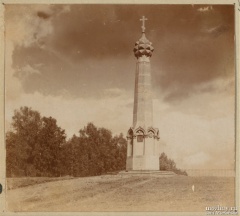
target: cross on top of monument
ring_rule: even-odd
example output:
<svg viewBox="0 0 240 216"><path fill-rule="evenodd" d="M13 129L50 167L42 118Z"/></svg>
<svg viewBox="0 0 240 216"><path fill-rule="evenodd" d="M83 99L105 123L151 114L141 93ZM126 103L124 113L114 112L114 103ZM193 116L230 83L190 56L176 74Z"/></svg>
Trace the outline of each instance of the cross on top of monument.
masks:
<svg viewBox="0 0 240 216"><path fill-rule="evenodd" d="M142 26L141 27L142 29L142 33L145 33L145 28L146 30L145 25L145 21L149 19L145 18L145 16L143 16L142 19L139 20L142 21Z"/></svg>

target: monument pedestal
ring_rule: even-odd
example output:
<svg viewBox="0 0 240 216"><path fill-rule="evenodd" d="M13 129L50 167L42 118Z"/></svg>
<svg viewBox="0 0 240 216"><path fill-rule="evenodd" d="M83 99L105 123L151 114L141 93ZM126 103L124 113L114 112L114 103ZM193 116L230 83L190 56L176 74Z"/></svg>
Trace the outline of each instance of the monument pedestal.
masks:
<svg viewBox="0 0 240 216"><path fill-rule="evenodd" d="M126 170L130 171L131 170L151 170L158 171L159 169L159 158L158 156L150 155L145 155L141 156L131 156L127 157Z"/></svg>

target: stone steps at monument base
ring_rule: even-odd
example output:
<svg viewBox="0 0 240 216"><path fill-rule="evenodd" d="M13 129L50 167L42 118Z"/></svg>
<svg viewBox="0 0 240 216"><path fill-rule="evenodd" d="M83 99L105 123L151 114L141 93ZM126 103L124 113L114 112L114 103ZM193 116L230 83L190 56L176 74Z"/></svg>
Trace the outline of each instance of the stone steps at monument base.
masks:
<svg viewBox="0 0 240 216"><path fill-rule="evenodd" d="M117 174L120 175L150 175L154 176L169 177L175 176L178 175L171 171L162 171L146 170L132 170L130 171L121 171Z"/></svg>

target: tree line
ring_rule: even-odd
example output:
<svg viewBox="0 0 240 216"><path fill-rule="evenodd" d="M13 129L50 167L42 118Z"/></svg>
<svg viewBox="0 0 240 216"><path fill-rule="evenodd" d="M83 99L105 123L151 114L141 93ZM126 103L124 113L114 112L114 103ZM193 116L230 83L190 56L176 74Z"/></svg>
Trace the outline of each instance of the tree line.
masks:
<svg viewBox="0 0 240 216"><path fill-rule="evenodd" d="M111 130L100 127L96 127L93 123L89 123L84 128L79 130L79 134L74 136L67 140L65 130L58 126L56 119L49 117L42 117L40 113L28 107L22 107L18 110L15 110L12 119L11 128L6 134L6 173L7 177L15 177L32 176L43 177L76 176L91 176L104 174L110 172L114 172L126 169L127 142L122 133L113 137ZM160 158L160 170L177 170L181 174L181 170L176 169L176 165L174 161L170 159L163 153Z"/></svg>
<svg viewBox="0 0 240 216"><path fill-rule="evenodd" d="M57 125L56 119L49 117L42 117L38 111L35 111L28 107L21 107L18 111L16 109L12 118L11 130L6 133L6 171L7 177L38 176L56 177L69 175L74 176L91 176L125 169L126 153L126 140L123 135L113 136L111 132L104 128L97 128L94 124L90 123L85 127L79 131L79 135L66 140L66 135L64 130Z"/></svg>

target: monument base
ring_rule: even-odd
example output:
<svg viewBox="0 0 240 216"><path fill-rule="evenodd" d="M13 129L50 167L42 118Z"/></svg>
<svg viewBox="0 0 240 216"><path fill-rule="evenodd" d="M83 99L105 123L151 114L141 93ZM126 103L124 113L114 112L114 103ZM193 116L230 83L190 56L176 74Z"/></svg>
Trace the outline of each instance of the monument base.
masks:
<svg viewBox="0 0 240 216"><path fill-rule="evenodd" d="M126 169L127 171L136 170L146 170L159 171L159 157L154 155L145 155L141 156L131 156L127 157Z"/></svg>
<svg viewBox="0 0 240 216"><path fill-rule="evenodd" d="M175 172L169 171L163 171L157 170L159 171L145 170L133 170L129 171L122 171L117 174L120 175L147 175L159 177L172 177L178 175L174 173Z"/></svg>

